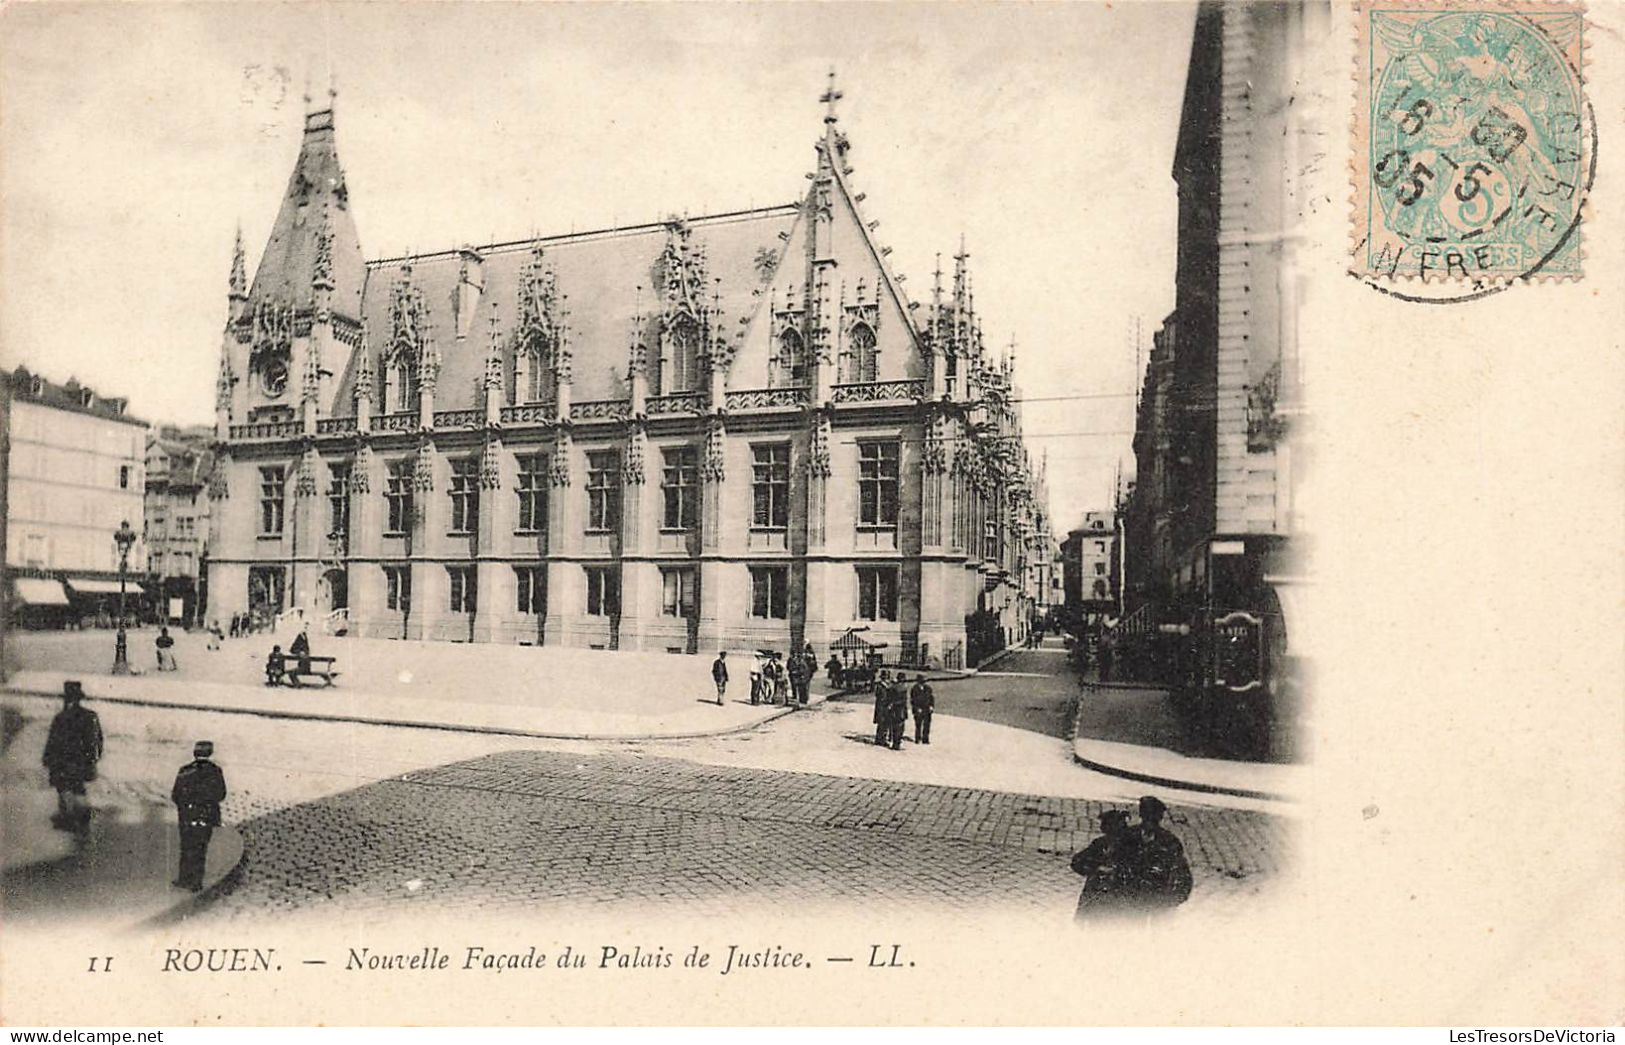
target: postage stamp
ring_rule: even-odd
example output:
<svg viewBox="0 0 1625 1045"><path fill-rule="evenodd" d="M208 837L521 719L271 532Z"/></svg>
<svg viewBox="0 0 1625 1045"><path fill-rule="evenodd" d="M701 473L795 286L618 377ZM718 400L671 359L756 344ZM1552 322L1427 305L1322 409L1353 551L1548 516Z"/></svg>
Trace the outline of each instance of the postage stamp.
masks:
<svg viewBox="0 0 1625 1045"><path fill-rule="evenodd" d="M1354 195L1352 250L1354 274L1369 281L1416 280L1471 289L1542 277L1579 278L1582 274L1581 224L1595 157L1595 124L1584 93L1584 16L1578 4L1498 1L1487 3L1368 2L1358 6L1357 93L1351 160Z"/></svg>

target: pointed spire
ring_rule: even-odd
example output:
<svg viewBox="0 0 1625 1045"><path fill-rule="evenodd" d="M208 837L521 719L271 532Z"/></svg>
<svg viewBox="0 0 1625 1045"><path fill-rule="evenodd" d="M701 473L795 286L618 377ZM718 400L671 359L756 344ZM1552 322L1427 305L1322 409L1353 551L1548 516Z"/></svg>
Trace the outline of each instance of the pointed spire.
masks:
<svg viewBox="0 0 1625 1045"><path fill-rule="evenodd" d="M364 400L370 403L374 394L374 373L371 358L372 354L367 325L363 322L361 330L360 351L361 357L353 393L354 399L358 401Z"/></svg>
<svg viewBox="0 0 1625 1045"><path fill-rule="evenodd" d="M247 287L245 257L242 229L239 221L236 230L229 285L231 298L238 299L246 297Z"/></svg>

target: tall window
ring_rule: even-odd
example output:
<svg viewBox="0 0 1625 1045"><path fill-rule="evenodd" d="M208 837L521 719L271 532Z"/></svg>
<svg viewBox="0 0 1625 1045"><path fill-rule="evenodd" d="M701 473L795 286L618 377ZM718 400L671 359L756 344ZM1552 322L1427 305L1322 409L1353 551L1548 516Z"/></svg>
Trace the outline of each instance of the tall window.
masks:
<svg viewBox="0 0 1625 1045"><path fill-rule="evenodd" d="M587 489L589 504L587 529L591 532L611 531L618 526L620 513L619 456L616 451L599 451L588 454Z"/></svg>
<svg viewBox="0 0 1625 1045"><path fill-rule="evenodd" d="M474 613L476 605L477 586L475 569L470 566L447 567L449 586L449 611L456 613Z"/></svg>
<svg viewBox="0 0 1625 1045"><path fill-rule="evenodd" d="M517 495L518 499L518 518L516 532L535 533L547 529L549 462L546 454L531 454L518 457Z"/></svg>
<svg viewBox="0 0 1625 1045"><path fill-rule="evenodd" d="M897 620L897 570L893 567L857 567L858 589L857 619L876 620L893 621Z"/></svg>
<svg viewBox="0 0 1625 1045"><path fill-rule="evenodd" d="M413 409L412 366L404 352L388 370L388 392L394 397L390 405L395 412L405 412ZM385 401L389 401L388 394Z"/></svg>
<svg viewBox="0 0 1625 1045"><path fill-rule="evenodd" d="M450 463L449 495L451 502L451 514L450 531L457 534L472 532L478 526L478 491L479 461L476 456L453 459Z"/></svg>
<svg viewBox="0 0 1625 1045"><path fill-rule="evenodd" d="M899 489L899 443L889 442L863 442L859 446L860 523L865 526L880 527L896 527L898 519Z"/></svg>
<svg viewBox="0 0 1625 1045"><path fill-rule="evenodd" d="M695 526L699 496L696 455L692 447L665 450L662 488L664 499L664 529L689 530Z"/></svg>
<svg viewBox="0 0 1625 1045"><path fill-rule="evenodd" d="M788 603L789 571L787 567L752 567L750 571L752 587L752 601L751 616L756 618L775 619L784 619L788 617Z"/></svg>
<svg viewBox="0 0 1625 1045"><path fill-rule="evenodd" d="M798 332L792 328L786 328L780 336L779 343L779 350L776 362L774 384L779 385L797 386L805 384L807 380L807 363L804 343Z"/></svg>
<svg viewBox="0 0 1625 1045"><path fill-rule="evenodd" d="M349 483L352 467L346 463L333 463L329 469L329 483L327 493L329 524L328 533L342 541L348 537L349 529Z"/></svg>
<svg viewBox="0 0 1625 1045"><path fill-rule="evenodd" d="M277 466L260 468L260 534L267 536L281 535L284 527L284 505L286 474L285 468Z"/></svg>
<svg viewBox="0 0 1625 1045"><path fill-rule="evenodd" d="M659 394L669 394L691 390L696 386L699 375L699 350L700 332L693 319L686 316L679 316L668 330L667 339L667 360L661 376Z"/></svg>
<svg viewBox="0 0 1625 1045"><path fill-rule="evenodd" d="M752 485L754 506L753 526L760 529L779 529L788 527L789 503L789 446L785 444L753 445L753 472Z"/></svg>
<svg viewBox="0 0 1625 1045"><path fill-rule="evenodd" d="M402 565L383 566L386 586L385 603L388 610L404 613L409 612L411 599L411 576L410 567Z"/></svg>
<svg viewBox="0 0 1625 1045"><path fill-rule="evenodd" d="M404 534L410 528L413 502L412 490L414 463L413 459L400 459L388 463L387 468L385 495L387 514L386 533L392 535Z"/></svg>
<svg viewBox="0 0 1625 1045"><path fill-rule="evenodd" d="M545 567L523 566L514 568L516 576L516 611L522 614L541 614L545 612L546 572Z"/></svg>
<svg viewBox="0 0 1625 1045"><path fill-rule="evenodd" d="M613 567L585 567L587 586L586 613L590 616L614 616L619 614L620 580L618 573Z"/></svg>
<svg viewBox="0 0 1625 1045"><path fill-rule="evenodd" d="M697 604L696 577L692 567L662 569L662 612L665 617L689 617L694 614Z"/></svg>
<svg viewBox="0 0 1625 1045"><path fill-rule="evenodd" d="M853 327L849 335L848 382L857 383L871 383L877 381L877 350L875 333L867 324L859 323Z"/></svg>
<svg viewBox="0 0 1625 1045"><path fill-rule="evenodd" d="M526 345L522 346L516 355L515 388L515 399L522 403L535 403L551 400L554 396L552 372L548 365L547 342L538 332L532 335Z"/></svg>

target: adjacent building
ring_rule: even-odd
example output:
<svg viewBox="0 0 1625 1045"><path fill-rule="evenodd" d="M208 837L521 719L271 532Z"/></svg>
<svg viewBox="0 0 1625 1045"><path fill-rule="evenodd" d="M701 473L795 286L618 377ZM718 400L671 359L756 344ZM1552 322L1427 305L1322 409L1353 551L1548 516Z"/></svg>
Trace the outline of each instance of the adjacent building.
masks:
<svg viewBox="0 0 1625 1045"><path fill-rule="evenodd" d="M1071 531L1061 546L1064 597L1070 620L1082 622L1118 612L1116 560L1118 545L1116 517L1112 512L1088 511L1079 526Z"/></svg>
<svg viewBox="0 0 1625 1045"><path fill-rule="evenodd" d="M1323 150L1314 99L1305 94L1297 63L1328 30L1327 4L1255 4L1204 2L1199 6L1173 172L1179 199L1176 305L1156 333L1141 392L1134 444L1137 484L1125 507L1125 599L1130 613L1122 634L1165 646L1161 655L1140 659L1208 686L1242 690L1268 686L1271 658L1264 647L1282 648L1291 629L1290 589L1302 527L1296 494L1301 469L1303 416L1298 315L1302 294L1299 266L1312 157Z"/></svg>
<svg viewBox="0 0 1625 1045"><path fill-rule="evenodd" d="M964 250L913 300L851 184L852 146L838 124L833 84L805 195L790 204L367 261L360 248L330 108L307 114L297 162L251 284L239 236L220 360L208 579L210 616L293 610L372 637L695 651L811 643L820 650L853 627L899 661L967 664L1025 635L1051 554L1041 487L1024 446L1012 355L987 351Z"/></svg>
<svg viewBox="0 0 1625 1045"><path fill-rule="evenodd" d="M208 485L213 471L213 429L207 426L191 427L161 426L149 435L146 448L145 501L145 541L149 581L163 618L190 626L203 621L210 510Z"/></svg>
<svg viewBox="0 0 1625 1045"><path fill-rule="evenodd" d="M148 424L127 414L127 400L103 395L71 378L60 385L22 367L0 377L10 386L9 444L5 508L7 527L5 550L13 619L30 626L111 617L120 594L119 555L113 536L124 522L139 532L143 525L144 461ZM139 601L146 597L137 580L145 571L145 550L138 542L130 554L128 592Z"/></svg>

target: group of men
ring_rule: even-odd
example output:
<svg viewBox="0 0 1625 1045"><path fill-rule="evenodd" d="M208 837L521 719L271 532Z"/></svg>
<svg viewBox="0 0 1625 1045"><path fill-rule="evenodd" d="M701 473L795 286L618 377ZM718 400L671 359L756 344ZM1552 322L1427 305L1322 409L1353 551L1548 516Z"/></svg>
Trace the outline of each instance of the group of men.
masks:
<svg viewBox="0 0 1625 1045"><path fill-rule="evenodd" d="M1167 811L1165 804L1153 796L1145 796L1139 802L1140 823L1130 826L1128 812L1110 809L1100 816L1101 835L1072 857L1071 868L1086 878L1075 914L1081 922L1101 916L1151 912L1175 907L1189 898L1193 882L1190 868L1180 839L1161 825Z"/></svg>
<svg viewBox="0 0 1625 1045"><path fill-rule="evenodd" d="M810 696L810 683L817 670L817 659L812 646L809 642L801 653L790 653L787 664L776 651L762 651L760 668L751 673L750 703L791 704L803 706L808 704ZM711 674L716 690L716 702L720 707L724 704L729 678L726 651L720 651L711 667Z"/></svg>
<svg viewBox="0 0 1625 1045"><path fill-rule="evenodd" d="M875 702L874 706L875 742L876 746L888 746L893 750L900 750L909 713L912 708L915 725L914 743L929 745L931 720L934 709L934 692L923 674L917 675L914 685L906 688L906 676L901 672L893 679L889 670L881 669L874 684Z"/></svg>
<svg viewBox="0 0 1625 1045"><path fill-rule="evenodd" d="M86 784L97 779L97 766L103 754L103 734L96 713L83 706L84 694L80 681L65 681L63 691L63 709L52 719L42 758L50 786L58 792L58 810L51 820L56 828L83 834L89 831L92 812L86 800ZM170 794L179 818L180 851L178 873L172 885L198 893L203 887L207 851L214 828L221 824L220 806L227 794L223 771L212 761L213 743L199 740L193 747L194 759L179 770Z"/></svg>

